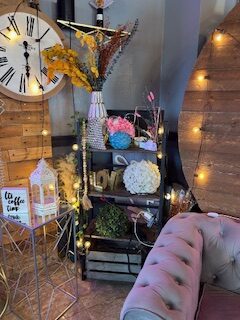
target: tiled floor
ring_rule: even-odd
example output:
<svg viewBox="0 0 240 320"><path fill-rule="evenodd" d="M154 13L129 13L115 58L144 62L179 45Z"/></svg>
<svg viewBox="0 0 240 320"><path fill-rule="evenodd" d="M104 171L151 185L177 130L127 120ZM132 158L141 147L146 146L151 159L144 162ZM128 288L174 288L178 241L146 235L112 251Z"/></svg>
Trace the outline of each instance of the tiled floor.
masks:
<svg viewBox="0 0 240 320"><path fill-rule="evenodd" d="M116 282L94 281L95 280L79 281L79 295L80 293L79 301L68 310L65 315L60 318L62 320L119 320L119 315L124 301L126 297L132 286L132 284ZM17 320L18 318L12 314L8 314L3 317L3 320ZM56 303L56 308L58 308L58 303ZM28 320L26 317L24 320Z"/></svg>

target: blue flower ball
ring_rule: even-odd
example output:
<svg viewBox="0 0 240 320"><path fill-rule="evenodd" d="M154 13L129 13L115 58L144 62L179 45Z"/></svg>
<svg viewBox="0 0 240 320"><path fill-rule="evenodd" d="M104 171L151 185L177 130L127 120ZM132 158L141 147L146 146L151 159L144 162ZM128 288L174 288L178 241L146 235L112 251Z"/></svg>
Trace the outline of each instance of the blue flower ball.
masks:
<svg viewBox="0 0 240 320"><path fill-rule="evenodd" d="M131 138L127 133L123 132L117 132L115 133L109 137L110 145L115 149L126 149L130 146L131 142Z"/></svg>

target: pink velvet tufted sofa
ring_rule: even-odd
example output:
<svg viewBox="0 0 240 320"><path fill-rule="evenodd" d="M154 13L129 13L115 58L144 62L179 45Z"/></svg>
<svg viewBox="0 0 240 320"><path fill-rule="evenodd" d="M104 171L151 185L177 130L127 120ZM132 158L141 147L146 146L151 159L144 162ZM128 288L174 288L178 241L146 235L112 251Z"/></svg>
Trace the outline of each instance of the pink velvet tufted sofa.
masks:
<svg viewBox="0 0 240 320"><path fill-rule="evenodd" d="M182 213L169 220L162 230L153 248L150 252L140 273L124 304L121 314L121 320L191 320L195 319L197 309L199 300L199 294L200 282L210 284L240 294L240 225L239 221L226 217L210 217L205 214L189 213ZM236 318L230 317L221 317L217 316L207 319L231 320ZM240 319L240 314L239 312L236 319ZM240 299L238 299L238 306L240 306ZM206 316L201 319L207 320Z"/></svg>

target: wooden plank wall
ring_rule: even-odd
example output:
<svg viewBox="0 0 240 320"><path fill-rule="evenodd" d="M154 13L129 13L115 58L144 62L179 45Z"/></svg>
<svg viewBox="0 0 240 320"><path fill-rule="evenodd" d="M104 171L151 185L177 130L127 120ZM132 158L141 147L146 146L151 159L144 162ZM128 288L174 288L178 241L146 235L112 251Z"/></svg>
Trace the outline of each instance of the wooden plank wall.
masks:
<svg viewBox="0 0 240 320"><path fill-rule="evenodd" d="M206 212L213 211L240 217L240 111L240 4L238 4L218 28L225 30L221 41L217 42L214 38L209 39L202 51L198 59L188 85L179 122L179 144L184 173L189 184L192 189L201 209ZM200 128L203 124L203 131L193 132L194 127ZM199 80L198 75L206 76L210 79ZM193 176L195 174L204 173L202 179Z"/></svg>
<svg viewBox="0 0 240 320"><path fill-rule="evenodd" d="M48 158L52 158L51 135L44 137L41 135L43 119L44 116L44 128L51 132L50 123L50 119L47 102L44 103L44 114L42 103L25 103L14 100L1 95L0 98L5 102L5 112L0 117L0 147L2 151L2 158L5 164L5 186L28 186L28 178L30 174L34 169L38 161L41 157Z"/></svg>

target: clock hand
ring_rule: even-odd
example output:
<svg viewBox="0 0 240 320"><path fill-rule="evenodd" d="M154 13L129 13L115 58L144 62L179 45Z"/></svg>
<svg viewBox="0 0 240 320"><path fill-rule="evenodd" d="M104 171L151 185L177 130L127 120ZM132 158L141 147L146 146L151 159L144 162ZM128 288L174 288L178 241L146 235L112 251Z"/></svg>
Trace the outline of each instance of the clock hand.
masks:
<svg viewBox="0 0 240 320"><path fill-rule="evenodd" d="M39 39L36 39L36 42L40 42L45 35L50 31L50 28L48 28Z"/></svg>
<svg viewBox="0 0 240 320"><path fill-rule="evenodd" d="M26 65L25 65L27 80L28 80L28 84L29 86L30 71L29 60L28 61L29 57L29 54L27 50L28 48L28 43L29 42L25 41L24 40L23 45L25 49L24 56L26 60Z"/></svg>
<svg viewBox="0 0 240 320"><path fill-rule="evenodd" d="M39 90L40 88L43 92L44 90L44 89L42 85L36 75L35 78L39 86Z"/></svg>

